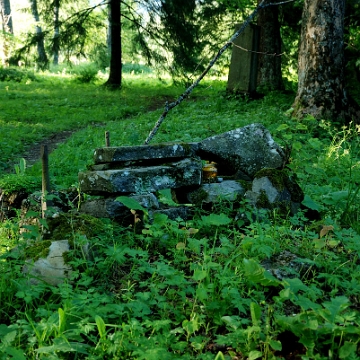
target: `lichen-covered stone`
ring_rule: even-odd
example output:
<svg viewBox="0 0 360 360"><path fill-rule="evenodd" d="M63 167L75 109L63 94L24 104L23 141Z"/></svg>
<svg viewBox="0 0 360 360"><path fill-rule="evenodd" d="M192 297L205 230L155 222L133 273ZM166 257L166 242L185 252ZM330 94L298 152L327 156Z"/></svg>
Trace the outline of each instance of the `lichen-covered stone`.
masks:
<svg viewBox="0 0 360 360"><path fill-rule="evenodd" d="M252 178L261 169L266 167L277 168L282 168L286 160L283 149L274 141L269 131L262 124L253 124L240 128L228 132L205 139L199 143L199 154L211 160L217 161L219 169L234 173L240 171Z"/></svg>
<svg viewBox="0 0 360 360"><path fill-rule="evenodd" d="M111 147L99 148L94 151L94 160L95 164L99 164L117 162L122 162L143 160L156 159L170 159L190 157L194 156L197 147L197 143L159 143L161 144L133 146Z"/></svg>
<svg viewBox="0 0 360 360"><path fill-rule="evenodd" d="M107 218L116 219L125 217L129 215L129 209L114 197L110 197L108 198L104 198L92 200L87 201L82 203L80 210L82 212L98 218ZM151 193L141 195L129 196L134 199L142 206L147 209L158 209L159 205L158 201L155 195Z"/></svg>
<svg viewBox="0 0 360 360"><path fill-rule="evenodd" d="M202 203L213 203L218 202L222 200L234 201L238 199L245 194L245 190L243 186L237 181L231 180L225 180L225 181L217 183L202 184L200 187L188 193L187 196L188 201L196 205L200 205Z"/></svg>
<svg viewBox="0 0 360 360"><path fill-rule="evenodd" d="M79 179L80 187L82 192L95 195L121 193L131 193L140 194L147 193L169 188L177 188L185 186L189 186L200 185L202 174L202 163L200 159L196 158L190 158L160 166L138 167L127 168L115 170L93 171L83 172L79 173Z"/></svg>

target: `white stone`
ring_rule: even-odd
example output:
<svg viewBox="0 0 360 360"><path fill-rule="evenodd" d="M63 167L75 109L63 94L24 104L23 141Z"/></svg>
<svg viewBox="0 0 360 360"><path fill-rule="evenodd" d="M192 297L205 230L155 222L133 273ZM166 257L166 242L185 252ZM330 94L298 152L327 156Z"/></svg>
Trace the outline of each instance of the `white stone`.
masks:
<svg viewBox="0 0 360 360"><path fill-rule="evenodd" d="M71 266L65 263L63 255L70 250L70 246L68 240L58 240L56 241L52 241L48 254L46 258L41 258L34 262L34 261L30 259L26 260L26 263L23 269L23 272L29 274L31 277L30 284L36 284L43 281L51 285L57 285L61 283L71 274L72 270Z"/></svg>

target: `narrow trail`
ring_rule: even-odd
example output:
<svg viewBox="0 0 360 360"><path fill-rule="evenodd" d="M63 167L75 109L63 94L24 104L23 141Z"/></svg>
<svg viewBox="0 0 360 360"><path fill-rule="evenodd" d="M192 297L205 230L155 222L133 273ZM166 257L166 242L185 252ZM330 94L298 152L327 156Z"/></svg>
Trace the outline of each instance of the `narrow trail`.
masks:
<svg viewBox="0 0 360 360"><path fill-rule="evenodd" d="M40 155L42 146L47 145L49 154L57 148L61 144L65 142L75 133L82 129L76 129L74 130L67 130L55 133L39 142L33 144L28 147L23 153L16 156L17 159L24 158L26 161L28 167L40 160ZM164 107L166 101L173 101L173 98L168 96L162 96L152 100L145 110L145 112L151 112ZM5 172L9 173L14 171L14 166L16 163L15 159L11 159L9 166ZM124 120L128 120L133 116L130 116L123 119ZM98 124L95 126L104 126L104 124Z"/></svg>

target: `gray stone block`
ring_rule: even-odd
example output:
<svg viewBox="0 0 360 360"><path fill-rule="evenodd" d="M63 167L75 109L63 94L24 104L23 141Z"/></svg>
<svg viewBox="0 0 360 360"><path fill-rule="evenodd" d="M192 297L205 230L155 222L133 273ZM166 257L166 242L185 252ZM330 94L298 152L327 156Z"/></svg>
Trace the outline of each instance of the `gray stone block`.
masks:
<svg viewBox="0 0 360 360"><path fill-rule="evenodd" d="M99 148L94 151L94 160L95 164L118 162L136 161L143 160L165 159L185 158L194 156L198 146L198 143L159 143L161 144L148 145L115 147Z"/></svg>
<svg viewBox="0 0 360 360"><path fill-rule="evenodd" d="M214 203L218 202L222 200L234 201L245 194L245 190L243 186L238 182L234 180L226 180L220 183L215 183L203 184L197 189L188 193L187 197L189 202L197 205L203 202L208 203Z"/></svg>
<svg viewBox="0 0 360 360"><path fill-rule="evenodd" d="M169 188L177 188L185 186L201 185L202 173L202 160L195 158L192 159L187 159L161 166L154 166L139 168L126 168L117 170L91 171L83 172L79 173L79 179L80 187L82 192L95 195L121 193L128 193L143 194Z"/></svg>
<svg viewBox="0 0 360 360"><path fill-rule="evenodd" d="M260 170L264 168L279 168L283 167L285 159L284 151L273 139L269 131L262 124L252 124L241 128L236 129L228 132L205 139L199 143L199 154L218 163L219 170L222 168L234 174L240 170L251 178Z"/></svg>

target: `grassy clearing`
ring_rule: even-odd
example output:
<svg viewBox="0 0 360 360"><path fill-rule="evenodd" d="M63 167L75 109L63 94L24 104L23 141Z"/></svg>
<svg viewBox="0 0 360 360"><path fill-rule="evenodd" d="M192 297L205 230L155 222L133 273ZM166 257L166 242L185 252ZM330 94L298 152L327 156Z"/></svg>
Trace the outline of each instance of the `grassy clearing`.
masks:
<svg viewBox="0 0 360 360"><path fill-rule="evenodd" d="M286 358L296 351L306 359L358 359L360 332L360 222L358 184L360 173L360 157L359 128L337 129L330 124L307 119L296 121L285 114L292 104L293 95L273 93L255 101L226 98L224 82L216 81L207 83L196 89L190 98L171 112L153 141L194 141L255 122L262 122L283 146L293 146L291 166L306 194L305 204L321 213L322 221L309 221L305 212L284 220L274 215L272 222L254 221L244 227L234 220L232 204L223 203L214 207L211 213L201 212L190 222L172 221L160 215L140 233L126 229L107 221L95 236L87 239L69 223L68 237L76 245L71 263L74 269L70 282L57 287L42 284L30 286L21 271L23 260L9 250L15 245L24 246L24 237L18 234L18 220L4 222L0 228L0 243L2 250L0 285L0 358L33 359L229 359ZM69 78L53 77L30 83L0 83L1 121L7 131L1 140L0 162L4 168L33 142L60 130L77 130L69 140L57 148L49 157L52 183L61 189L77 184L77 173L91 163L93 150L104 144L104 130L110 131L112 145L142 144L160 114L165 100L177 97L184 90L166 83L134 76L125 79L124 90L112 93L96 85L82 85ZM29 177L40 178L39 163L21 172L20 163L17 174L0 179L0 184L14 185ZM90 258L82 256L81 245L90 241ZM250 218L251 211L246 203L238 205L241 212ZM27 237L36 239L40 234L34 227ZM269 272L263 269L277 262L277 271Z"/></svg>

